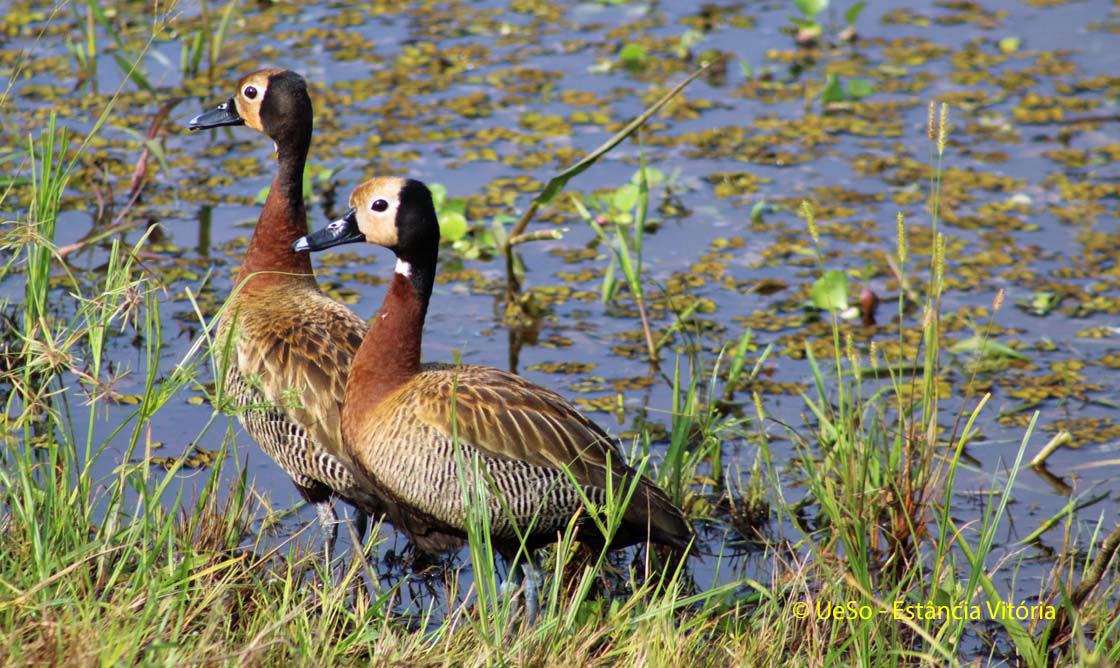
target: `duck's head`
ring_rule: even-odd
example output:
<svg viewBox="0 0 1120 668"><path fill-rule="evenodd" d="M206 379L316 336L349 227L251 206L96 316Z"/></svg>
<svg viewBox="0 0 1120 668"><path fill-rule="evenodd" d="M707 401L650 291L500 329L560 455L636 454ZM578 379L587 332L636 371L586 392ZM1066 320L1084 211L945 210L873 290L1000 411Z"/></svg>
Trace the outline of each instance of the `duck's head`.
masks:
<svg viewBox="0 0 1120 668"><path fill-rule="evenodd" d="M354 190L349 201L351 207L342 217L323 228L296 241L293 246L294 252L317 251L348 243L365 242L380 245L394 251L401 260L409 263L434 257L439 241L439 226L430 191L425 184L417 180L394 177L380 177L366 181Z"/></svg>
<svg viewBox="0 0 1120 668"><path fill-rule="evenodd" d="M304 79L294 72L276 68L269 68L256 71L242 78L238 84L236 94L213 109L191 119L187 125L191 131L233 125L246 125L271 137L279 144L283 138L291 134L309 134L313 113L311 102Z"/></svg>

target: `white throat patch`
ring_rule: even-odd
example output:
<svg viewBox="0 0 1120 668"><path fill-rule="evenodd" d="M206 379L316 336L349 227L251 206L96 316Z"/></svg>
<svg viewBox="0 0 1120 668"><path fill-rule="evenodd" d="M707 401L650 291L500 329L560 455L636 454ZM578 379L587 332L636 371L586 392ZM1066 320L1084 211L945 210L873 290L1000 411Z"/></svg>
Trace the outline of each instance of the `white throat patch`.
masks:
<svg viewBox="0 0 1120 668"><path fill-rule="evenodd" d="M410 278L412 268L410 264L399 258L395 266L395 272L402 275L407 278Z"/></svg>

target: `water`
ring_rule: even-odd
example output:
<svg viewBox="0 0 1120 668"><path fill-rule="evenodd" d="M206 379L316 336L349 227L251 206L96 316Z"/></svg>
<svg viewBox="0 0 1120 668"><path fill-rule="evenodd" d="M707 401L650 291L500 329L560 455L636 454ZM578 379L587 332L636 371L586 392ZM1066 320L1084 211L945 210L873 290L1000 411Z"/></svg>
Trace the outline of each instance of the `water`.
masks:
<svg viewBox="0 0 1120 668"><path fill-rule="evenodd" d="M693 3L562 4L493 2L412 3L407 11L386 10L377 3L247 7L234 19L210 87L205 74L184 78L179 65L184 36L204 26L197 5L183 5L143 59L153 93L126 81L110 54L98 56L95 95L63 43L81 39L83 10L25 22L28 3L8 3L1 64L9 73L21 50L35 54L5 99L7 152L37 135L49 110L81 138L118 86L123 95L67 191L56 243L81 240L95 219L98 190L121 211L142 135L159 106L182 95L159 139L167 167L152 158L143 198L125 220L141 223L117 236L133 244L150 222L158 225L159 241L141 259L167 286L161 367L166 375L191 346L199 322L185 296L207 286L209 315L227 292L273 169L272 143L244 127L189 136L184 121L230 95L239 76L269 64L295 69L310 81L316 113L309 215L315 227L342 211L351 188L374 174L396 173L444 185L451 197L467 197L471 225L485 229L495 214L519 215L546 179L594 148L706 57L727 55L726 67L695 82L650 125L641 145L629 140L567 186L574 193L608 192L630 181L640 159L674 179L653 193L651 217L659 223L644 245L645 275L684 303L706 300L693 319L706 369L751 326L756 346L776 345L762 376L788 391L762 391L775 459L798 455L781 422L807 437L815 428L795 387L813 393L803 342L831 340L804 303L818 270L806 224L795 214L802 199L815 202L826 268L848 270L853 299L864 284L883 298L876 330L845 323L859 350L897 340L897 282L883 259L896 248L896 213L903 213L910 232L911 263L907 271L920 293L929 261L927 101L951 102L942 196L948 267L943 309L949 343L967 339L990 322L989 335L1029 356L996 371L972 373L966 355L945 353L951 397L942 403L947 434L958 410L971 411L977 397L964 395L971 381L993 392L956 483L953 514L959 525L979 520L988 490L1001 489L1034 409L1039 423L1024 452L1029 459L1059 428L1074 431L1076 448L1061 448L1047 461L1048 475L1024 469L1015 480L1009 514L997 532L994 559L1025 552L1023 569L997 573L996 586L1012 598L1033 597L1048 586L1052 550L1060 552L1069 527L1064 519L1025 546L1019 541L1071 501L1116 492L1120 476L1115 408L1116 288L1117 79L1110 64L1117 19L1109 3L1087 2L1038 7L1015 2L988 2L977 12L919 3L906 12L872 1L856 23L862 40L804 59L789 34L791 8L781 3L735 3L698 10ZM539 322L513 336L501 322L502 261L445 248L425 333L424 358L508 367L573 399L607 430L625 437L645 420L667 426L672 390L642 359L638 319L630 301L604 306L597 298L609 255L564 195L529 230L562 229L563 239L521 245L526 285L550 309ZM387 251L364 248L315 258L325 286L350 290L356 313L373 315L392 264ZM162 455L222 447L226 418L199 434L212 409L188 389L155 416L150 429ZM230 464L246 465L253 485L278 509L298 502L294 488L238 427ZM873 93L851 110L822 114L819 93L825 71L870 82ZM115 388L123 394L143 392L143 354L127 331L111 340L106 356L125 374ZM126 3L117 8L126 44L139 45L162 20ZM1117 521L1111 496L1070 515L1075 534ZM81 279L92 286L107 258L107 239L70 257ZM722 567L720 578L764 577L770 566L747 554ZM725 465L750 469L758 445L738 440L725 443ZM647 59L631 71L618 62L619 49L632 42L648 49ZM105 439L130 408L95 416L95 441ZM651 307L655 332L667 330L676 318L656 296ZM0 285L0 299L22 300L23 277L12 273ZM119 435L100 464L108 477L127 450ZM1064 296L1046 316L1028 312L1040 292ZM784 469L787 503L804 494L797 469ZM1041 115L1064 106L1061 117L1113 116L1096 124L1071 124ZM688 341L678 332L662 357L669 370ZM280 537L314 519L306 508L280 525ZM20 190L5 200L6 219L24 216ZM714 559L698 565L698 581L712 581ZM195 471L182 476L189 495L204 479ZM796 538L795 526L778 522L768 532ZM752 222L751 208L764 199L773 210ZM60 314L73 311L62 289L54 292ZM717 552L725 530L718 524L707 536ZM920 327L919 310L901 322L909 333ZM989 318L993 299L1002 288L1005 305ZM688 62L675 52L695 36ZM98 44L113 43L99 28Z"/></svg>

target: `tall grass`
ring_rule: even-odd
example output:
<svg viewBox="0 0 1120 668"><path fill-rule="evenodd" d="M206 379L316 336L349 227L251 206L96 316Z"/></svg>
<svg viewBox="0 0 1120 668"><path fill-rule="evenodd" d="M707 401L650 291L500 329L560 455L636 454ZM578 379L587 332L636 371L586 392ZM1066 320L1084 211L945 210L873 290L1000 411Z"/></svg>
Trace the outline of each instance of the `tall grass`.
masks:
<svg viewBox="0 0 1120 668"><path fill-rule="evenodd" d="M963 446L974 434L974 424L987 402L987 394L958 416L947 438L941 426L946 417L939 405L940 357L940 304L945 268L944 237L937 231L938 177L947 128L944 108L929 134L938 160L932 176L933 244L922 320L923 344L918 360L897 359L881 366L874 344L859 352L836 315L832 312L830 376L807 342L804 350L812 371L813 396L802 395L817 429L812 437L790 430L801 451L800 465L807 477L806 497L799 505L787 506L789 521L803 528L809 558L801 563L807 577L797 582L813 628L809 637L829 640L816 646L825 665L857 661L889 666L914 661L957 664L962 652L975 656L986 644L976 633L978 619L1000 626L1005 634L986 651L1009 650L1026 666L1044 666L1056 660L1077 663L1086 646L1059 648L1044 630L1056 609L1071 604L1063 593L1026 601L1013 600L1015 588L1001 590L1002 574L1016 571L1025 563L1022 551L995 557L995 535L1006 520L1007 506L1037 419L1035 414L1007 471L995 476L977 526L960 526L952 513ZM1101 656L1117 657L1116 623L1105 622L1094 642ZM904 226L900 218L897 265L900 285L906 283L907 252ZM1041 606L1026 617L991 613L1007 602ZM806 203L801 211L824 267L812 207ZM905 323L904 290L899 292L900 351ZM867 378L888 377L886 386L864 387ZM978 609L980 618L957 618L951 611L966 615ZM808 523L803 512L812 507L819 515ZM1102 595L1116 597L1115 581Z"/></svg>

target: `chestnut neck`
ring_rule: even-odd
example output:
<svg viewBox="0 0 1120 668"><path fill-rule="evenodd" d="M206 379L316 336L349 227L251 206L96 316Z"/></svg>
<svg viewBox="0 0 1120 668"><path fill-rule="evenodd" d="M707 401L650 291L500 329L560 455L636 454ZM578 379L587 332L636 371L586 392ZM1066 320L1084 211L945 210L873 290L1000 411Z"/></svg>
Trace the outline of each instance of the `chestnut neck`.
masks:
<svg viewBox="0 0 1120 668"><path fill-rule="evenodd" d="M277 170L251 240L238 276L238 283L248 280L246 288L271 282L303 278L314 283L309 252L292 252L292 244L307 233L307 216L302 193L303 174L310 143L310 131L282 141L277 140L278 154Z"/></svg>
<svg viewBox="0 0 1120 668"><path fill-rule="evenodd" d="M432 288L435 266L435 252L429 261L412 265L409 277L395 271L381 307L371 322L371 326L354 357L347 381L343 406L343 429L347 431L347 424L366 415L387 396L403 385L420 372L423 328Z"/></svg>

